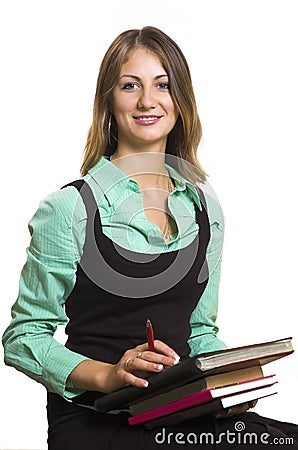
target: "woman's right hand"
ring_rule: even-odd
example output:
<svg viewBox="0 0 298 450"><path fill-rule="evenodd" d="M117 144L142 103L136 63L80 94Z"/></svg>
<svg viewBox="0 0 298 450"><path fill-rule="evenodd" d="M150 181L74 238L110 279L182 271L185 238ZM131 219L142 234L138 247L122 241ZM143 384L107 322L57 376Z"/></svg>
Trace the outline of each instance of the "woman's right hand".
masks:
<svg viewBox="0 0 298 450"><path fill-rule="evenodd" d="M139 345L132 349L127 350L116 364L110 364L98 361L90 360L86 360L79 364L71 373L68 379L68 384L76 388L80 389L98 391L105 393L109 393L128 385L136 386L141 388L149 386L143 374L156 373L160 372L165 368L178 363L180 358L174 350L163 342L158 340L154 340L155 352L150 351L147 343Z"/></svg>
<svg viewBox="0 0 298 450"><path fill-rule="evenodd" d="M111 367L107 385L108 392L110 392L126 385L131 385L139 387L148 387L148 381L140 375L157 372L161 372L165 368L177 364L180 358L174 350L161 341L155 340L154 342L155 352L150 351L147 342L132 349L128 350L124 353L119 362Z"/></svg>

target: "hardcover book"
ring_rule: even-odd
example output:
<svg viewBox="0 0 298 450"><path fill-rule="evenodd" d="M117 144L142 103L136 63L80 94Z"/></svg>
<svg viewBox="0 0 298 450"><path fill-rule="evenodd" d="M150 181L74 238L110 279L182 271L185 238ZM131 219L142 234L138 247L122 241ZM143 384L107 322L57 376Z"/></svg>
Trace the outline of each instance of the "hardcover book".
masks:
<svg viewBox="0 0 298 450"><path fill-rule="evenodd" d="M133 386L126 387L109 394L102 394L94 403L95 409L100 412L105 412L120 409L127 409L130 405L138 400L149 398L158 394L167 392L190 382L204 378L211 375L221 374L251 367L260 366L291 354L294 350L292 344L292 337L284 339L227 349L219 351L196 355L188 358L174 366L167 368L161 372L153 375L148 378L149 384L148 388L140 388Z"/></svg>
<svg viewBox="0 0 298 450"><path fill-rule="evenodd" d="M274 375L257 379L223 387L207 389L187 396L175 401L165 404L161 406L133 416L128 419L130 425L134 425L169 415L178 411L190 408L194 406L204 404L214 399L227 397L233 394L247 393L248 391L254 391L254 396L264 392L261 388L270 387L277 383L276 377ZM242 398L245 398L244 394Z"/></svg>
<svg viewBox="0 0 298 450"><path fill-rule="evenodd" d="M129 408L132 415L139 414L146 411L163 405L203 390L231 385L264 377L263 371L261 366L256 366L251 368L237 370L227 373L208 376L163 393L155 395L144 400L142 399L132 403Z"/></svg>
<svg viewBox="0 0 298 450"><path fill-rule="evenodd" d="M277 393L277 385L275 384L270 386L265 387L220 398L216 398L206 403L198 404L198 405L165 415L158 418L138 423L143 423L144 427L148 429L153 429L162 426L173 425L188 420L205 415L214 415L223 412L228 408L243 403L273 395ZM134 416L130 418L129 417L130 425L138 425L132 421L136 421L138 416Z"/></svg>

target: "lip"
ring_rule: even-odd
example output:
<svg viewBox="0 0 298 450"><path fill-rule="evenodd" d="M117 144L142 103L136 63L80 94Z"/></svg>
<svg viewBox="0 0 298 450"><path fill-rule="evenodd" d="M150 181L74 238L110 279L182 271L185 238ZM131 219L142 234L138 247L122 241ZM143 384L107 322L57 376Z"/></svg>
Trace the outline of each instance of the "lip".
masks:
<svg viewBox="0 0 298 450"><path fill-rule="evenodd" d="M162 117L163 116L153 115L140 115L136 116L133 116L134 120L136 123L144 126L153 125L157 123Z"/></svg>

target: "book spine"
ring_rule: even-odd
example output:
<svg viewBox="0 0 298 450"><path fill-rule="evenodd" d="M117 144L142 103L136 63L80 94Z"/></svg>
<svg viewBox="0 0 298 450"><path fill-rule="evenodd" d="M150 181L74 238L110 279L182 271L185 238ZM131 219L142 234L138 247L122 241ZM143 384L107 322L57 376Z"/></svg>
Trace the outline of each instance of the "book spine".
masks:
<svg viewBox="0 0 298 450"><path fill-rule="evenodd" d="M221 399L216 399L207 403L200 405L181 411L174 413L170 415L158 418L144 423L144 427L149 430L151 430L157 427L170 425L174 425L181 422L205 415L217 413L223 410Z"/></svg>
<svg viewBox="0 0 298 450"><path fill-rule="evenodd" d="M166 369L162 372L158 374L148 378L149 386L145 389L132 386L119 390L101 397L94 402L95 409L99 412L107 412L112 410L126 408L127 406L140 399L144 400L160 393L173 389L202 376L202 374L195 364L195 357L191 357L174 366Z"/></svg>
<svg viewBox="0 0 298 450"><path fill-rule="evenodd" d="M207 402L213 398L210 390L206 390L176 401L169 403L168 404L145 412L129 418L128 420L130 425L134 425L151 420L167 415L171 414L178 411L200 404Z"/></svg>

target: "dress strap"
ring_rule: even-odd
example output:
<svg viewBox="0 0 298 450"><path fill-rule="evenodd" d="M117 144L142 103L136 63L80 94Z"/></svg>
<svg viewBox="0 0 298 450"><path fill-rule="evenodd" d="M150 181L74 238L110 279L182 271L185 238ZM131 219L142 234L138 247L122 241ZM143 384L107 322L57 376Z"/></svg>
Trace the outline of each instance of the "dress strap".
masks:
<svg viewBox="0 0 298 450"><path fill-rule="evenodd" d="M201 204L202 206L202 212L199 208L196 202L194 202L195 209L196 223L199 224L201 223L202 219L202 215L207 216L207 220L208 218L206 199L202 191L199 187L196 186L197 193Z"/></svg>
<svg viewBox="0 0 298 450"><path fill-rule="evenodd" d="M98 209L97 203L90 187L85 180L80 179L69 183L65 185L60 189L67 187L72 186L76 188L80 194L86 208L87 216L87 230L93 233L94 227L102 232L102 226L100 216Z"/></svg>
<svg viewBox="0 0 298 450"><path fill-rule="evenodd" d="M84 184L86 182L82 179L77 179L79 180L76 180L65 185L60 189L62 189L66 187L73 186L74 186L79 192L81 188Z"/></svg>

